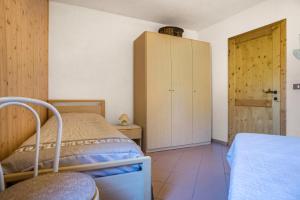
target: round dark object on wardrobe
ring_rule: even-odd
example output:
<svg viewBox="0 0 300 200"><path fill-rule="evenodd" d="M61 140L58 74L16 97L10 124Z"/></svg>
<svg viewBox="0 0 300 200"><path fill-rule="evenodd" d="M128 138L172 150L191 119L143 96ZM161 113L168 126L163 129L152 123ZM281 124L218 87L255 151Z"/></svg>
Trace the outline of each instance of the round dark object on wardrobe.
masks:
<svg viewBox="0 0 300 200"><path fill-rule="evenodd" d="M170 26L167 26L163 27L159 29L159 33L166 34L179 37L182 37L182 35L184 31L184 29L177 27Z"/></svg>

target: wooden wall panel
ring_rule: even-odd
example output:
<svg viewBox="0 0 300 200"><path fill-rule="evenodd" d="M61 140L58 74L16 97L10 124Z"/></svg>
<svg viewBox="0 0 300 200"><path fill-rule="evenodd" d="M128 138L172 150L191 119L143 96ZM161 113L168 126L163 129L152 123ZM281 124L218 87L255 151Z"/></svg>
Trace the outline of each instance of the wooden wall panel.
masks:
<svg viewBox="0 0 300 200"><path fill-rule="evenodd" d="M0 96L21 96L48 100L48 0L0 0L0 46L1 50L0 59L0 70L1 74ZM12 107L0 110L0 159L2 159L17 148L22 142L34 133L35 124L33 118L30 113L22 108ZM43 122L47 119L47 109L36 107Z"/></svg>
<svg viewBox="0 0 300 200"><path fill-rule="evenodd" d="M6 36L5 31L6 33L5 24L5 10L4 1L0 0L0 88L1 96L7 96L7 75L6 77L7 71L6 62L7 58L6 53ZM3 123L7 114L7 111L2 109L0 112L0 158L2 157L3 153L7 153L8 152L4 151L5 145L2 141L5 139L3 134L1 134L7 130L7 123Z"/></svg>

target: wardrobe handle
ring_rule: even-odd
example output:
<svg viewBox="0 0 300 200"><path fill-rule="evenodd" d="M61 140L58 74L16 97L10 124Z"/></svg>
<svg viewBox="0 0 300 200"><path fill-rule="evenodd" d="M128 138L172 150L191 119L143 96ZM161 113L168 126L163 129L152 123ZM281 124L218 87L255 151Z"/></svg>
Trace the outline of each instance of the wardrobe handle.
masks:
<svg viewBox="0 0 300 200"><path fill-rule="evenodd" d="M171 92L175 92L175 90L174 89L170 89L167 91Z"/></svg>

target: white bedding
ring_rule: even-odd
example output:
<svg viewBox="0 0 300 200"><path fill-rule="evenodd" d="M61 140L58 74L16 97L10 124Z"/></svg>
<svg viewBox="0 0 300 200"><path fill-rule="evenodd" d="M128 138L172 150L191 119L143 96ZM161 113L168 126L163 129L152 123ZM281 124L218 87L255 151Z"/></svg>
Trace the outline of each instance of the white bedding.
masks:
<svg viewBox="0 0 300 200"><path fill-rule="evenodd" d="M292 137L276 136L260 134L238 134L235 139L228 153L228 160L231 167L230 184L229 195L228 200L300 200L300 138L296 137Z"/></svg>

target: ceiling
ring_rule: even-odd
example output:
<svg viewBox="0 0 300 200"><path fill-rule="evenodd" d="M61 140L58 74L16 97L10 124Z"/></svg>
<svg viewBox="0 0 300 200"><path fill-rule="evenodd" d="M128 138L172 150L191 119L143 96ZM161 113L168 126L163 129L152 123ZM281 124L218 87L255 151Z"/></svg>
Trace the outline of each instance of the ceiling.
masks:
<svg viewBox="0 0 300 200"><path fill-rule="evenodd" d="M52 0L54 1L66 3L85 7L99 10L122 15L169 25L173 25L195 30L200 30L237 13L265 0Z"/></svg>

